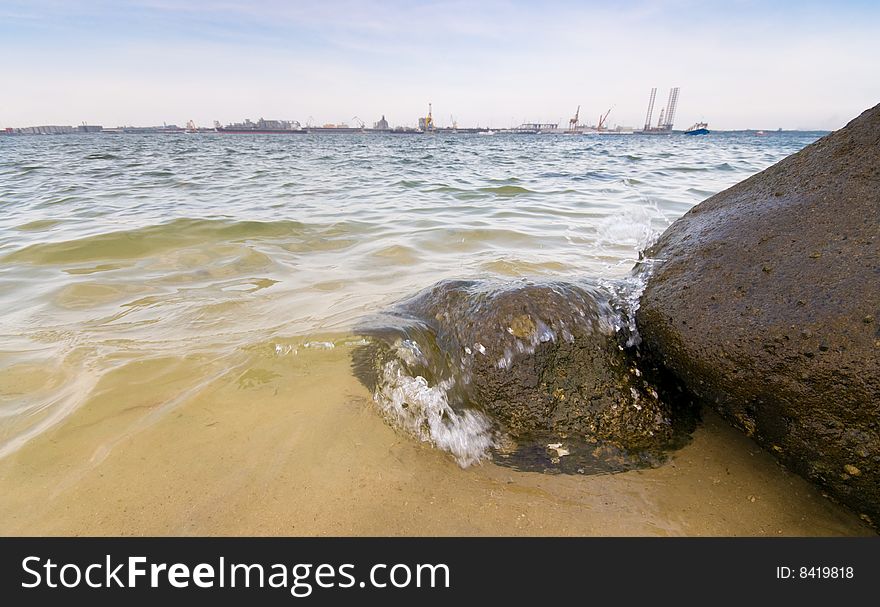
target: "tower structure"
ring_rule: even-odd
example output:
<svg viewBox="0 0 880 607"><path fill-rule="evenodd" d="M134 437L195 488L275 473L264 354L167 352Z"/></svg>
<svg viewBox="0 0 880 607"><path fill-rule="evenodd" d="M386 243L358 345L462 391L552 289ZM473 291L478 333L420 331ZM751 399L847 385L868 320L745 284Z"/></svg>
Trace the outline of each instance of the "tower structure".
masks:
<svg viewBox="0 0 880 607"><path fill-rule="evenodd" d="M656 87L653 87L650 94L644 129L645 131L650 130L651 126L651 122L655 101L657 89Z"/></svg>
<svg viewBox="0 0 880 607"><path fill-rule="evenodd" d="M665 123L660 126L666 131L672 130L680 87L675 87L670 89L669 96L666 108Z"/></svg>

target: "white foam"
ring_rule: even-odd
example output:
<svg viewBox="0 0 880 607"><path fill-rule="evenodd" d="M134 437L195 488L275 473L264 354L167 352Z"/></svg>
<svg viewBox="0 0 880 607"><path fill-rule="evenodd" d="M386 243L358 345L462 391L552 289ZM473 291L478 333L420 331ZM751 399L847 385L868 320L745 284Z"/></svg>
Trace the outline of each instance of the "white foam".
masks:
<svg viewBox="0 0 880 607"><path fill-rule="evenodd" d="M620 332L625 329L627 337L626 347L638 346L642 341L636 325L636 315L640 305L640 300L653 270L654 259L642 259L643 267L625 278L616 280L602 279L598 284L612 294L612 301L613 305L609 304L600 312L600 328L606 330L605 324L610 323L610 333Z"/></svg>
<svg viewBox="0 0 880 607"><path fill-rule="evenodd" d="M629 207L614 215L606 217L599 222L596 228L597 233L593 245L597 253L609 255L611 250L630 249L635 255L651 246L660 233L659 227L668 225L669 221L660 210L655 202L646 201L643 205L636 207Z"/></svg>
<svg viewBox="0 0 880 607"><path fill-rule="evenodd" d="M307 348L328 350L335 348L335 344L331 342L327 341L311 341L303 343L303 347Z"/></svg>
<svg viewBox="0 0 880 607"><path fill-rule="evenodd" d="M461 467L465 468L489 457L489 450L496 445L491 423L487 417L478 411L468 410L457 412L449 405L447 394L454 382L448 379L432 387L424 377L410 375L398 360L392 360L383 367L383 375L374 396L375 401L389 423L420 439L452 454Z"/></svg>
<svg viewBox="0 0 880 607"><path fill-rule="evenodd" d="M418 365L427 365L427 360L421 350L417 342L407 339L405 340L398 340L395 344L395 350L399 358L410 367Z"/></svg>

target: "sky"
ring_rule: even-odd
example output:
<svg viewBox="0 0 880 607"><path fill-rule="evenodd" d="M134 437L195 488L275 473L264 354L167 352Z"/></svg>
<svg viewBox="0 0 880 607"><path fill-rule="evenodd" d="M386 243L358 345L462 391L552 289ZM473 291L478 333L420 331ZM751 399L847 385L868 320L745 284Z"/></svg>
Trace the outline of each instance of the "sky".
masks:
<svg viewBox="0 0 880 607"><path fill-rule="evenodd" d="M304 124L375 122L383 114L392 125L415 125L430 101L437 125L506 127L525 122L558 122L565 127L579 104L581 122L592 124L610 108L609 125L643 126L650 88L658 87L654 123L671 86L681 87L675 123L678 129L704 119L714 129L837 129L880 99L880 1L757 1L623 0L590 1L442 0L425 1L325 0L317 2L269 0L0 0L0 127L56 124L149 125L194 122L202 126L258 118L297 120Z"/></svg>

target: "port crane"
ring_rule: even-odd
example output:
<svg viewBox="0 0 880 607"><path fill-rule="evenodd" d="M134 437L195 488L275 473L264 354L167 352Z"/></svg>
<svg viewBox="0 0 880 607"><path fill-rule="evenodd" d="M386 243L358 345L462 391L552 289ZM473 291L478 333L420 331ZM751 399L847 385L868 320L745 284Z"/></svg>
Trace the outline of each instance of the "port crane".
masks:
<svg viewBox="0 0 880 607"><path fill-rule="evenodd" d="M601 131L604 128L606 128L605 123L613 107L608 109L608 110L604 115L600 115L597 125L597 130Z"/></svg>
<svg viewBox="0 0 880 607"><path fill-rule="evenodd" d="M574 131L577 127L579 119L579 115L580 105L578 105L575 115L569 121L569 131Z"/></svg>
<svg viewBox="0 0 880 607"><path fill-rule="evenodd" d="M363 120L361 120L358 116L354 116L351 120L361 129L365 128L365 124Z"/></svg>
<svg viewBox="0 0 880 607"><path fill-rule="evenodd" d="M429 110L427 115L424 120L425 131L433 131L434 125L432 115L432 105L429 101Z"/></svg>

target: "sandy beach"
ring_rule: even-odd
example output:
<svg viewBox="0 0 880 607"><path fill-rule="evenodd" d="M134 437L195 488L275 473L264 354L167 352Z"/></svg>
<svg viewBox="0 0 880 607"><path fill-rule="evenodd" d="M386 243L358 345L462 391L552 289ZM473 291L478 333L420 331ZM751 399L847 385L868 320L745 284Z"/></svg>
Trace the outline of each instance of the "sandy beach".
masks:
<svg viewBox="0 0 880 607"><path fill-rule="evenodd" d="M341 344L330 350L299 349L299 354L278 355L267 345L249 350L232 370L194 357L129 362L101 380L86 403L68 418L0 462L0 534L7 535L670 535L869 535L874 533L854 515L823 497L811 484L776 465L771 456L709 412L691 441L660 468L597 476L563 475L519 472L487 463L462 470L449 455L396 432L382 421L367 390L350 374L348 337L324 336ZM214 376L202 385L192 386L192 376Z"/></svg>

